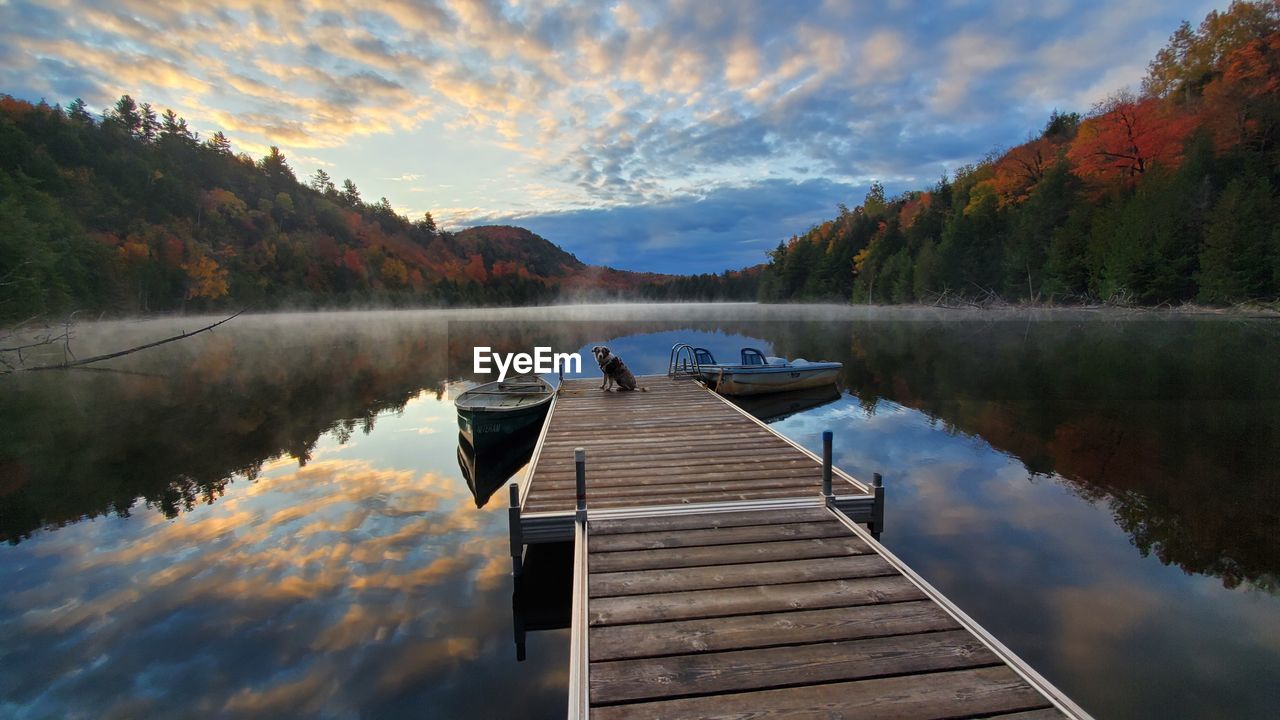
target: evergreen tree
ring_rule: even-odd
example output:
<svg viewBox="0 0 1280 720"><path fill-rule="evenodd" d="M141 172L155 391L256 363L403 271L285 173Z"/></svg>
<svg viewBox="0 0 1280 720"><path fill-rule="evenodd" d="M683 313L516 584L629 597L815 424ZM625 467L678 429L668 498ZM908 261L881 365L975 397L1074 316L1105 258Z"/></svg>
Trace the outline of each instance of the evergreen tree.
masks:
<svg viewBox="0 0 1280 720"><path fill-rule="evenodd" d="M67 112L68 118L80 125L93 125L93 119L91 115L87 110L84 101L77 97L73 102L68 105Z"/></svg>
<svg viewBox="0 0 1280 720"><path fill-rule="evenodd" d="M104 116L104 121L110 125L118 128L129 135L136 138L141 137L143 130L143 117L136 104L130 95L126 94L121 96L111 111Z"/></svg>
<svg viewBox="0 0 1280 720"><path fill-rule="evenodd" d="M437 227L431 212L425 212L423 217L418 224L418 228L427 235L433 236L437 234Z"/></svg>
<svg viewBox="0 0 1280 720"><path fill-rule="evenodd" d="M340 199L349 206L356 207L361 204L361 198L357 187L353 181L349 178L344 180L342 191L339 194Z"/></svg>
<svg viewBox="0 0 1280 720"><path fill-rule="evenodd" d="M1009 295L1037 299L1043 289L1045 268L1049 257L1051 239L1055 230L1065 222L1070 211L1078 202L1079 181L1062 162L1053 166L1035 188L1027 202L1012 211L1011 227L1007 240L1004 255L1005 267L1003 289Z"/></svg>
<svg viewBox="0 0 1280 720"><path fill-rule="evenodd" d="M1060 113L1055 107L1041 134L1042 138L1059 141L1069 141L1074 138L1081 121L1081 116L1075 112Z"/></svg>
<svg viewBox="0 0 1280 720"><path fill-rule="evenodd" d="M1210 302L1235 302L1272 296L1277 292L1273 269L1275 265L1274 228L1280 217L1268 181L1259 175L1253 174L1230 180L1215 208L1206 231L1205 243L1200 260L1200 298Z"/></svg>
<svg viewBox="0 0 1280 720"><path fill-rule="evenodd" d="M318 192L327 196L337 192L332 180L328 173L321 168L316 170L313 174L309 183L310 187Z"/></svg>
<svg viewBox="0 0 1280 720"><path fill-rule="evenodd" d="M260 160L258 165L272 182L273 187L283 187L285 183L291 183L296 181L295 175L289 166L286 158L276 145L269 148L269 153Z"/></svg>
<svg viewBox="0 0 1280 720"><path fill-rule="evenodd" d="M1050 295L1084 296L1089 290L1090 269L1088 256L1093 210L1087 206L1077 206L1069 212L1064 224L1052 230L1047 258L1045 292Z"/></svg>
<svg viewBox="0 0 1280 720"><path fill-rule="evenodd" d="M229 157L232 155L231 144L227 137L220 131L216 131L207 142L207 146L217 154Z"/></svg>
<svg viewBox="0 0 1280 720"><path fill-rule="evenodd" d="M140 125L137 137L142 140L149 143L154 142L157 137L161 127L156 114L150 104L143 102L138 111L140 119Z"/></svg>
<svg viewBox="0 0 1280 720"><path fill-rule="evenodd" d="M161 119L159 139L169 141L175 141L187 144L195 143L196 138L190 130L186 120L180 117L171 109L166 109Z"/></svg>

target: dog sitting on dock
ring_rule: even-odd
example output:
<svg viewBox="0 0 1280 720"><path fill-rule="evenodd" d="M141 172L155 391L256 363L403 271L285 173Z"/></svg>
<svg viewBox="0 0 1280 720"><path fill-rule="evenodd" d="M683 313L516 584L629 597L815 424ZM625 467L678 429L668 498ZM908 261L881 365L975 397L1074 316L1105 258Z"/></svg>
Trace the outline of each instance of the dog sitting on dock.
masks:
<svg viewBox="0 0 1280 720"><path fill-rule="evenodd" d="M645 388L638 388L637 380L625 363L619 356L613 354L607 346L593 346L592 351L603 374L601 390L607 390L616 384L620 390L633 391L639 389L644 392Z"/></svg>

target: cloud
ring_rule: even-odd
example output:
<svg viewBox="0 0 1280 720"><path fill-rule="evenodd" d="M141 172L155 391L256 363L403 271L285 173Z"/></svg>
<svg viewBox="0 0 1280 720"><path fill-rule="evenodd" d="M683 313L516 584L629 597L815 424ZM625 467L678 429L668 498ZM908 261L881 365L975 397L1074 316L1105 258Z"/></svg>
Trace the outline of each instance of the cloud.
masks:
<svg viewBox="0 0 1280 720"><path fill-rule="evenodd" d="M765 262L765 251L773 248L777 243L835 214L837 203L854 204L866 193L864 188L821 180L797 181L778 179L745 185L715 188L654 203L578 210L510 218L488 218L493 223L517 223L557 242L586 262L630 269L663 272L716 272Z"/></svg>
<svg viewBox="0 0 1280 720"><path fill-rule="evenodd" d="M972 85L985 74L1012 63L1018 55L1014 45L1004 38L976 32L965 31L951 37L946 41L946 70L939 76L931 102L935 109L941 113L954 111L971 96L970 90Z"/></svg>
<svg viewBox="0 0 1280 720"><path fill-rule="evenodd" d="M882 30L869 37L863 45L862 52L862 67L866 76L870 78L887 73L891 73L899 68L907 52L905 41L899 33L888 30Z"/></svg>

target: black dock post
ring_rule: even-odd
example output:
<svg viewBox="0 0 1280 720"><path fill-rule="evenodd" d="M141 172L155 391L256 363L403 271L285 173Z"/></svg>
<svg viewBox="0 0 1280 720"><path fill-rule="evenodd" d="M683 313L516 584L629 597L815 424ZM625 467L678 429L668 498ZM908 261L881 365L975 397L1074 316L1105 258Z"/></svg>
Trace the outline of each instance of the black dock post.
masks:
<svg viewBox="0 0 1280 720"><path fill-rule="evenodd" d="M883 479L880 473L873 473L873 488L874 499L872 511L872 519L870 524L873 537L879 539L884 527L884 515L885 493L883 483Z"/></svg>
<svg viewBox="0 0 1280 720"><path fill-rule="evenodd" d="M516 648L516 656L517 662L524 662L526 658L527 642L526 644L527 633L525 617L525 611L523 605L524 599L523 594L525 590L522 576L516 576L512 595L513 627L514 641Z"/></svg>
<svg viewBox="0 0 1280 720"><path fill-rule="evenodd" d="M833 436L832 431L827 430L822 433L823 448L822 461L822 494L827 505L832 506L834 499L832 488L832 442Z"/></svg>
<svg viewBox="0 0 1280 720"><path fill-rule="evenodd" d="M512 575L517 578L522 574L523 566L523 543L521 521L521 512L519 494L519 487L517 483L513 482L509 484L510 492L509 521L510 549L512 560Z"/></svg>

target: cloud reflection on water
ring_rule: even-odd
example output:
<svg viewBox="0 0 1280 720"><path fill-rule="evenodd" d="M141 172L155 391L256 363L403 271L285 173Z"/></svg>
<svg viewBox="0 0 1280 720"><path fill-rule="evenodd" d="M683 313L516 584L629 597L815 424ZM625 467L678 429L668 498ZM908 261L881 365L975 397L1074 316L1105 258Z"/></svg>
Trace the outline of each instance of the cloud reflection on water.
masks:
<svg viewBox="0 0 1280 720"><path fill-rule="evenodd" d="M861 479L883 471L887 492L885 543L921 575L1087 709L1105 708L1108 714L1133 717L1217 716L1225 693L1232 693L1233 716L1265 716L1268 697L1241 668L1270 668L1265 677L1274 678L1280 656L1280 626L1274 620L1275 598L1263 592L1225 589L1211 576L1195 575L1137 554L1105 501L1082 498L1060 476L1031 474L1019 459L996 450L983 439L939 426L922 413L882 400L870 411L862 400L849 394L836 403L773 424L776 429L817 450L823 429L834 430L835 463Z"/></svg>
<svg viewBox="0 0 1280 720"><path fill-rule="evenodd" d="M512 647L492 640L509 634L510 591L503 511L475 509L466 485L453 472L389 466L331 443L315 454L332 456L301 467L285 462L270 463L254 483L241 479L228 485L225 498L170 520L151 510L131 518L104 518L45 534L7 552L22 554L22 568L38 568L43 581L3 596L0 626L7 640L0 659L22 663L29 671L0 682L1 709L41 716L74 716L91 707L103 716L356 716L386 703L407 702L423 715L436 695L453 693L477 664L496 666L495 678L510 672ZM519 707L559 707L558 679L539 679L536 665L525 664L527 698L519 692L475 699L475 706L505 715ZM420 428L424 420L420 400L409 403L410 427Z"/></svg>

